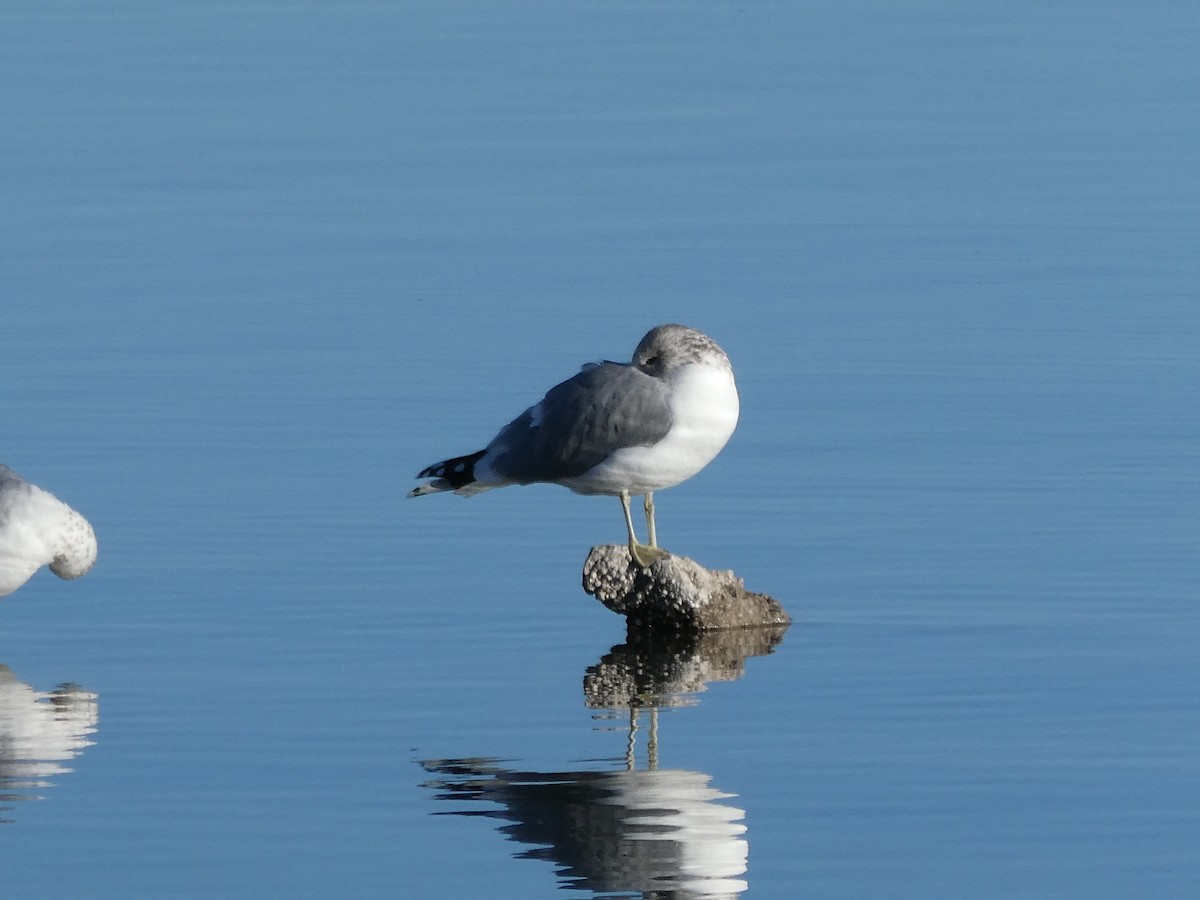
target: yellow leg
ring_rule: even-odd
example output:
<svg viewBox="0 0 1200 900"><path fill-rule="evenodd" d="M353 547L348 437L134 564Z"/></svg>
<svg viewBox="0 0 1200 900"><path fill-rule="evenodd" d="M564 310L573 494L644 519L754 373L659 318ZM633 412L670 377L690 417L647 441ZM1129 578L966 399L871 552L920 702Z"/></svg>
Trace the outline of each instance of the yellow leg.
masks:
<svg viewBox="0 0 1200 900"><path fill-rule="evenodd" d="M667 553L654 547L639 543L636 538L631 515L629 495L627 491L622 491L619 496L622 506L627 527L630 553L634 561L643 568L647 568L659 559L667 557Z"/></svg>
<svg viewBox="0 0 1200 900"><path fill-rule="evenodd" d="M649 545L653 548L657 548L655 520L655 510L652 492L647 492L644 497L644 510L647 524Z"/></svg>
<svg viewBox="0 0 1200 900"><path fill-rule="evenodd" d="M637 542L631 515L629 495L627 491L622 491L619 496L622 506L628 533L628 539L631 549Z"/></svg>

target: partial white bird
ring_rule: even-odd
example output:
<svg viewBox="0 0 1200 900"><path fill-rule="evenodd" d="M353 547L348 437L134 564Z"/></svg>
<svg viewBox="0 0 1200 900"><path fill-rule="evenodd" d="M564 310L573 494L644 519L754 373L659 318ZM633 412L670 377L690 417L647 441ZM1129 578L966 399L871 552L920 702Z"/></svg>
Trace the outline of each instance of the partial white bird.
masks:
<svg viewBox="0 0 1200 900"><path fill-rule="evenodd" d="M6 466L0 464L0 597L6 596L25 584L38 569L45 565L60 578L73 579L85 574L94 566L99 548L92 526L82 515L51 494L26 481Z"/></svg>
<svg viewBox="0 0 1200 900"><path fill-rule="evenodd" d="M511 484L550 483L562 485L579 494L617 495L623 507L631 556L644 567L667 554L657 547L652 492L679 484L699 472L721 451L733 433L739 417L739 400L730 361L719 345L709 337L684 325L668 324L651 329L638 344L630 364L607 362L586 365L580 373L552 388L543 399L505 426L483 451L439 462L421 471L417 477L435 479L410 491L409 497L448 490L465 496ZM649 546L637 541L630 511L630 495L643 495Z"/></svg>

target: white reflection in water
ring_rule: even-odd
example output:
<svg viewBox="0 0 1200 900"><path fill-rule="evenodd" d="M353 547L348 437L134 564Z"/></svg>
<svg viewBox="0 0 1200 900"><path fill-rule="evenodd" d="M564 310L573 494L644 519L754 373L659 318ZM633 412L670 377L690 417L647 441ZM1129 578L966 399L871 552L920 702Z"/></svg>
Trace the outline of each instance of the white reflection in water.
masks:
<svg viewBox="0 0 1200 900"><path fill-rule="evenodd" d="M510 822L500 829L512 840L532 846L517 857L554 862L567 887L602 892L640 893L657 897L738 897L748 886L739 876L747 870L748 844L745 838L744 810L722 802L734 796L709 787L710 776L699 772L666 769L635 771L526 772L500 768L494 760L424 760L425 769L442 777L425 783L444 800L497 803L495 810L473 806L454 814L497 818Z"/></svg>
<svg viewBox="0 0 1200 900"><path fill-rule="evenodd" d="M51 785L47 778L72 771L66 764L93 743L88 736L96 732L98 720L97 695L72 684L65 684L51 692L41 692L18 680L7 666L0 665L0 804L38 798L36 791ZM12 809L7 805L0 805L0 810Z"/></svg>
<svg viewBox="0 0 1200 900"><path fill-rule="evenodd" d="M742 675L747 656L769 654L782 638L784 628L745 630L663 638L630 635L628 643L615 647L584 674L584 695L588 707L625 711L628 723L624 771L535 772L504 768L496 758L428 759L420 764L438 777L425 783L443 800L472 803L450 814L496 818L507 822L500 829L510 839L529 846L517 856L556 863L564 887L616 896L668 898L738 898L745 889L749 851L743 809L724 802L735 796L710 786L711 776L701 772L659 767L659 708L692 705L709 680L734 681ZM637 743L643 716L648 719L644 769L637 769Z"/></svg>

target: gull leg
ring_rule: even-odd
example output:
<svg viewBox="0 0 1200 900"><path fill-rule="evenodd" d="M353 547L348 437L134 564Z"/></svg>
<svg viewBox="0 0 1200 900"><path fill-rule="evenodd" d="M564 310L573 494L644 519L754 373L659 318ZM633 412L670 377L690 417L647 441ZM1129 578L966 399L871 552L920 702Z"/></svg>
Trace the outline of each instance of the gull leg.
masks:
<svg viewBox="0 0 1200 900"><path fill-rule="evenodd" d="M656 548L642 544L637 541L633 525L628 491L623 491L619 494L624 514L628 532L630 554L634 561L643 568L647 568L657 560L666 557L667 553Z"/></svg>
<svg viewBox="0 0 1200 900"><path fill-rule="evenodd" d="M629 544L632 552L632 548L637 544L630 508L629 493L623 490L619 495L620 502L621 502L627 527Z"/></svg>
<svg viewBox="0 0 1200 900"><path fill-rule="evenodd" d="M657 548L655 520L655 509L652 492L647 492L644 496L644 508L647 525L649 545L653 548Z"/></svg>
<svg viewBox="0 0 1200 900"><path fill-rule="evenodd" d="M653 704L650 708L650 729L647 744L647 755L648 769L653 770L658 769L658 706Z"/></svg>
<svg viewBox="0 0 1200 900"><path fill-rule="evenodd" d="M629 732L627 741L625 762L628 771L634 771L636 767L636 734L638 730L638 710L636 705L631 705L629 711Z"/></svg>

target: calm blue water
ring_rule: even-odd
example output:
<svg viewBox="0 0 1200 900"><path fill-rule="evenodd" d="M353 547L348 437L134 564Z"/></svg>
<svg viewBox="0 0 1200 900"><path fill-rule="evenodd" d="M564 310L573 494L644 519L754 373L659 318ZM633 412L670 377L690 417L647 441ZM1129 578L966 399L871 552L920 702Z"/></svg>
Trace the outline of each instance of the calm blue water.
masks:
<svg viewBox="0 0 1200 900"><path fill-rule="evenodd" d="M0 859L11 897L626 897L657 889L682 897L1187 897L1200 879L1200 676L1197 669L1200 524L1200 167L1200 15L1192 2L949 3L378 3L34 4L20 0L0 8L0 460L86 513L101 538L100 564L79 583L41 573L0 607ZM662 542L782 599L796 622L777 642L626 647L623 623L580 591L580 568L590 546L622 539L619 504L547 487L404 501L422 465L480 447L499 426L588 359L626 358L649 326L677 319L713 334L734 359L744 406L738 434L706 472L657 498Z"/></svg>

